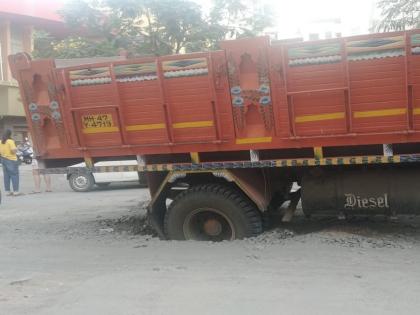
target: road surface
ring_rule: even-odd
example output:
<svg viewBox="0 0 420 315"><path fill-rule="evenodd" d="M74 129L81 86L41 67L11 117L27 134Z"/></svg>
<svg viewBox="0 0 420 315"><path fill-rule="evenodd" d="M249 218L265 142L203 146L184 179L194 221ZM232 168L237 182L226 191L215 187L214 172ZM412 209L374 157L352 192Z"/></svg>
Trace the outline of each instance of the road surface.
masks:
<svg viewBox="0 0 420 315"><path fill-rule="evenodd" d="M378 314L418 314L420 307L420 223L418 219L404 218L395 224L381 219L344 223L336 220L307 220L298 217L290 224L278 227L254 239L219 243L161 241L149 235L149 230L144 224L145 205L149 197L147 190L139 188L135 185L118 185L105 190L98 190L87 193L76 193L70 190L63 176L53 176L54 192L16 197L4 197L0 209L0 314L63 315L87 314L91 315L140 314ZM22 192L29 192L33 189L30 167L22 169Z"/></svg>

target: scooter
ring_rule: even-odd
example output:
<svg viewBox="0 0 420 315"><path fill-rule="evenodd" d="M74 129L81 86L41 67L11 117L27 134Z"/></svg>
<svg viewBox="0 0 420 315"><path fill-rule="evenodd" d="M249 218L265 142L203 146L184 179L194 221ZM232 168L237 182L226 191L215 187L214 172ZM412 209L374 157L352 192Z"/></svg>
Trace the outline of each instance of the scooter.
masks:
<svg viewBox="0 0 420 315"><path fill-rule="evenodd" d="M20 144L17 148L16 156L21 163L30 164L31 164L34 156L33 150L29 143L27 142Z"/></svg>

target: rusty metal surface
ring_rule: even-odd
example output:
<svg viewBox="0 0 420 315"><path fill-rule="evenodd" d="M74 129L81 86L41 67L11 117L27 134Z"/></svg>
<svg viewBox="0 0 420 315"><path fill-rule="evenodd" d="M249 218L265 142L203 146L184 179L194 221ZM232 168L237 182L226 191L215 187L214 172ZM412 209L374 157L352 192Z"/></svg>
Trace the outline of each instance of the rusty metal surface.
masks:
<svg viewBox="0 0 420 315"><path fill-rule="evenodd" d="M336 215L366 215L383 214L387 215L406 214L420 214L420 196L418 192L420 173L420 168L407 167L399 169L380 169L348 170L344 169L332 171L319 169L315 172L305 174L302 180L302 207L305 214Z"/></svg>

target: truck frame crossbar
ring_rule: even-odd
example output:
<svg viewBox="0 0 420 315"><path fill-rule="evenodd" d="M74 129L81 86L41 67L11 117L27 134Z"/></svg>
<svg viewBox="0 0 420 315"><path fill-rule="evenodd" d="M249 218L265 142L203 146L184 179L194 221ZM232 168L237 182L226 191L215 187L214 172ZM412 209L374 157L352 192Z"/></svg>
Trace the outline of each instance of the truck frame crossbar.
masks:
<svg viewBox="0 0 420 315"><path fill-rule="evenodd" d="M362 156L340 157L314 158L282 159L263 160L254 162L248 161L233 161L213 162L191 163L181 163L153 164L141 166L140 165L108 166L102 166L90 168L84 167L49 168L39 170L43 174L68 174L92 172L96 173L119 172L127 172L131 171L146 172L169 171L190 171L209 170L232 169L257 168L272 168L295 167L337 166L342 165L357 165L382 164L420 163L420 154L404 155L384 156L378 155Z"/></svg>

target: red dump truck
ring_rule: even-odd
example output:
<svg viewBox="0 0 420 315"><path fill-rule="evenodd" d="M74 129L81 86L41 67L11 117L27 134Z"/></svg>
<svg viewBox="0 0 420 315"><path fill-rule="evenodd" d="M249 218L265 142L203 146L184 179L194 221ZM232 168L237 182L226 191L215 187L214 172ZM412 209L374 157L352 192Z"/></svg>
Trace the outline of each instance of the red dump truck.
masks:
<svg viewBox="0 0 420 315"><path fill-rule="evenodd" d="M406 32L385 33L309 42L271 41L265 37L235 40L222 42L218 51L83 64L75 66L61 67L53 60L31 60L30 55L20 53L9 57L13 75L19 83L22 99L36 150L47 172L69 172L70 177L85 172L109 172L133 170L146 173L151 196L149 215L151 222L160 235L170 239L227 240L252 236L262 232L264 215L275 210L289 200L284 219L289 221L300 199L304 214L333 216L418 214L420 209L420 29ZM93 162L128 157L138 160L136 165L120 167L94 167ZM84 160L89 169L66 168L70 165ZM302 189L291 191L295 181Z"/></svg>

